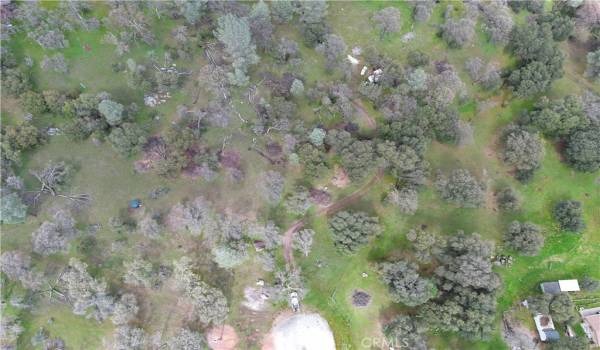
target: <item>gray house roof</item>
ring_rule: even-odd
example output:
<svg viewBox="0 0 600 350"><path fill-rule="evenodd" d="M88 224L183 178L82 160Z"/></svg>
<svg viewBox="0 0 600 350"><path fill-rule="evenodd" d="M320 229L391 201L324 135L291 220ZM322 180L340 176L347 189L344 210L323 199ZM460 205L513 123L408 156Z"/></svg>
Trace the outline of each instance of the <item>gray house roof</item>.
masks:
<svg viewBox="0 0 600 350"><path fill-rule="evenodd" d="M545 329L544 332L546 336L546 342L550 342L557 341L560 339L560 335L559 334L556 330L552 329Z"/></svg>
<svg viewBox="0 0 600 350"><path fill-rule="evenodd" d="M550 294L558 294L562 291L558 282L545 282L540 284L541 289L543 293Z"/></svg>

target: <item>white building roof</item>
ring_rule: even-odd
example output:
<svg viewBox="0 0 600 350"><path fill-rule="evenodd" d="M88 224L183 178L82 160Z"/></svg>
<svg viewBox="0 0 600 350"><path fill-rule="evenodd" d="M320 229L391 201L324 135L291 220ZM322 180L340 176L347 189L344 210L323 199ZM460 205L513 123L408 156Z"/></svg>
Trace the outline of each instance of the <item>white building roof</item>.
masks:
<svg viewBox="0 0 600 350"><path fill-rule="evenodd" d="M573 292L580 291L580 286L579 288L578 280L559 280L559 284L561 292Z"/></svg>
<svg viewBox="0 0 600 350"><path fill-rule="evenodd" d="M553 321L550 315L545 315L539 314L534 317L535 324L541 341L547 341L553 339L549 339L549 336L553 337L557 336L557 334L554 326Z"/></svg>

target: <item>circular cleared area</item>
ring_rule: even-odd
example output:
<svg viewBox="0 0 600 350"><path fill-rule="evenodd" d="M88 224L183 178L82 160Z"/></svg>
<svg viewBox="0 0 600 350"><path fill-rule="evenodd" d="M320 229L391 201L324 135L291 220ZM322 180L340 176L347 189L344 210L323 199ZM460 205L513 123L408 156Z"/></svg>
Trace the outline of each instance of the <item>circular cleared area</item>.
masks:
<svg viewBox="0 0 600 350"><path fill-rule="evenodd" d="M271 332L270 347L266 347L271 350L335 350L335 343L333 334L326 320L317 314L296 314L276 324Z"/></svg>

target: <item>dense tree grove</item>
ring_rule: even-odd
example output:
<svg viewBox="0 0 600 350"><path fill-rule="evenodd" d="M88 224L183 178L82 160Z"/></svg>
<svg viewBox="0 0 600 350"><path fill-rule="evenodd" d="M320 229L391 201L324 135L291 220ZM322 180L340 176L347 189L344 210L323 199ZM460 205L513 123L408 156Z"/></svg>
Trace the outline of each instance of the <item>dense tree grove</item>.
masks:
<svg viewBox="0 0 600 350"><path fill-rule="evenodd" d="M387 196L387 201L391 204L397 207L401 213L409 215L413 215L418 208L418 195L416 189L405 187L401 189L394 188L390 191Z"/></svg>
<svg viewBox="0 0 600 350"><path fill-rule="evenodd" d="M588 126L589 122L588 118L584 114L582 102L579 96L569 95L561 99L555 100L550 100L546 98L542 98L536 103L535 108L528 117L531 124L537 128L543 133L549 136L558 137L562 137L567 135L578 128L584 128Z"/></svg>
<svg viewBox="0 0 600 350"><path fill-rule="evenodd" d="M66 74L69 70L69 66L67 61L62 54L59 53L52 56L44 56L43 60L41 61L40 66L43 70L52 71L58 73Z"/></svg>
<svg viewBox="0 0 600 350"><path fill-rule="evenodd" d="M298 186L294 191L287 196L285 200L284 205L288 212L295 215L304 215L308 211L312 204L311 204L308 190L302 186Z"/></svg>
<svg viewBox="0 0 600 350"><path fill-rule="evenodd" d="M123 156L129 156L142 150L143 145L147 142L147 134L145 130L137 124L133 123L122 123L119 127L113 128L108 137L108 139L116 151Z"/></svg>
<svg viewBox="0 0 600 350"><path fill-rule="evenodd" d="M168 223L170 227L176 231L186 231L193 235L199 236L203 234L205 238L215 235L218 229L219 225L218 221L215 216L211 203L203 197L198 197L193 200L186 203L179 203L172 207L168 216Z"/></svg>
<svg viewBox="0 0 600 350"><path fill-rule="evenodd" d="M456 235L452 236L446 241L444 247L435 255L439 265L434 272L437 277L438 297L427 303L421 308L420 315L429 325L444 331L457 331L469 338L480 339L489 337L494 330L494 313L496 308L495 291L500 287L500 279L492 270L492 263L488 260L493 251L493 243L482 240L478 234L468 235L460 232Z"/></svg>
<svg viewBox="0 0 600 350"><path fill-rule="evenodd" d="M435 185L442 199L465 208L476 208L482 205L484 201L484 196L485 186L476 179L468 170L462 169L454 169L449 177L448 177L440 173L437 178Z"/></svg>
<svg viewBox="0 0 600 350"><path fill-rule="evenodd" d="M339 36L335 34L327 34L325 38L324 42L317 46L316 50L324 55L326 60L326 66L328 70L332 70L341 63L341 60L345 51L347 50L347 46L343 39Z"/></svg>
<svg viewBox="0 0 600 350"><path fill-rule="evenodd" d="M114 337L114 344L113 346L114 350L143 350L147 342L147 336L143 329L126 325L125 326L121 326L116 329Z"/></svg>
<svg viewBox="0 0 600 350"><path fill-rule="evenodd" d="M498 2L483 2L479 4L485 24L485 29L489 36L492 42L503 45L507 43L514 24L512 16L508 7Z"/></svg>
<svg viewBox="0 0 600 350"><path fill-rule="evenodd" d="M298 9L300 25L301 25L301 32L305 42L308 46L313 47L324 41L324 37L330 30L328 25L325 21L328 11L328 5L326 1L322 0L316 0L318 1L301 2Z"/></svg>
<svg viewBox="0 0 600 350"><path fill-rule="evenodd" d="M413 15L414 19L418 22L425 22L431 17L435 3L433 0L426 0L424 1L419 1L414 3L414 10Z"/></svg>
<svg viewBox="0 0 600 350"><path fill-rule="evenodd" d="M278 203L281 199L283 191L284 183L284 179L282 175L278 172L274 171L268 171L263 174L263 178L260 186L261 190L261 194L267 202L274 204Z"/></svg>
<svg viewBox="0 0 600 350"><path fill-rule="evenodd" d="M406 234L406 238L410 241L413 249L415 258L421 263L430 263L433 258L433 254L436 248L438 241L435 234L424 229L420 228L418 229L412 229Z"/></svg>
<svg viewBox="0 0 600 350"><path fill-rule="evenodd" d="M413 307L424 303L436 296L437 290L432 281L419 275L416 264L399 261L394 263L383 263L380 268L381 277L384 283L388 285L392 299L396 302Z"/></svg>
<svg viewBox="0 0 600 350"><path fill-rule="evenodd" d="M461 18L457 19L450 16L446 16L446 21L442 27L442 37L448 44L452 48L461 48L471 43L475 34L475 28L474 30L475 23L472 19L466 18Z"/></svg>
<svg viewBox="0 0 600 350"><path fill-rule="evenodd" d="M200 333L184 328L182 328L171 338L168 340L167 345L168 349L173 350L201 350L206 348L206 342L204 338Z"/></svg>
<svg viewBox="0 0 600 350"><path fill-rule="evenodd" d="M21 152L32 149L40 144L43 138L39 130L30 123L26 122L13 126L9 126L3 129L1 145L3 157L12 161L16 162L20 159Z"/></svg>
<svg viewBox="0 0 600 350"><path fill-rule="evenodd" d="M376 145L376 151L380 158L380 162L398 182L405 184L409 187L415 187L424 184L429 170L429 164L420 157L411 147L404 145L397 146L392 142L386 141Z"/></svg>
<svg viewBox="0 0 600 350"><path fill-rule="evenodd" d="M420 322L413 317L404 315L400 315L385 325L383 331L388 340L393 347L400 347L404 346L416 350L427 350L428 348L425 334L426 332L426 327Z"/></svg>
<svg viewBox="0 0 600 350"><path fill-rule="evenodd" d="M522 223L517 221L513 221L506 230L504 236L504 241L507 246L525 255L537 255L543 246L544 242L544 238L540 231L540 229L537 225L527 222Z"/></svg>
<svg viewBox="0 0 600 350"><path fill-rule="evenodd" d="M522 201L521 196L514 188L510 187L506 187L498 191L496 200L499 208L505 211L515 211L521 208Z"/></svg>
<svg viewBox="0 0 600 350"><path fill-rule="evenodd" d="M214 34L224 46L232 65L233 72L228 73L228 77L231 84L240 86L247 85L249 80L247 74L248 66L255 64L260 60L255 51L257 49L251 40L251 30L247 19L238 17L232 14L228 14L218 19L218 27Z"/></svg>
<svg viewBox="0 0 600 350"><path fill-rule="evenodd" d="M44 99L41 94L37 93L33 91L28 91L20 96L20 100L21 104L25 110L33 115L37 116L45 112L47 108Z"/></svg>
<svg viewBox="0 0 600 350"><path fill-rule="evenodd" d="M54 222L45 221L36 231L32 233L32 240L33 250L37 253L44 255L48 255L62 252L66 252L69 246L69 242L76 236L77 232L75 228L75 221L66 211L60 210L54 216Z"/></svg>
<svg viewBox="0 0 600 350"><path fill-rule="evenodd" d="M552 316L554 321L560 323L564 323L574 325L579 319L575 309L575 305L572 300L568 293L561 293L553 297L553 298L549 305L549 311Z"/></svg>
<svg viewBox="0 0 600 350"><path fill-rule="evenodd" d="M594 279L588 276L585 276L580 282L581 289L585 291L594 292L600 290L600 280Z"/></svg>
<svg viewBox="0 0 600 350"><path fill-rule="evenodd" d="M510 125L504 131L502 141L504 146L502 155L504 161L515 169L517 180L526 181L530 179L534 171L539 168L544 155L544 148L541 139L538 134L530 132L524 129L514 125Z"/></svg>
<svg viewBox="0 0 600 350"><path fill-rule="evenodd" d="M465 63L465 68L471 79L475 82L479 84L484 88L488 90L494 90L500 87L502 83L502 80L499 68L492 62L488 62L486 65L481 58L477 57L473 57L468 59Z"/></svg>
<svg viewBox="0 0 600 350"><path fill-rule="evenodd" d="M600 80L600 49L593 52L589 52L587 55L587 67L586 74L588 77L597 81Z"/></svg>
<svg viewBox="0 0 600 350"><path fill-rule="evenodd" d="M9 279L18 281L26 288L36 290L39 288L43 281L43 276L39 273L32 270L31 261L30 257L19 251L4 251L0 257L0 269Z"/></svg>
<svg viewBox="0 0 600 350"><path fill-rule="evenodd" d="M130 261L124 261L125 274L123 277L124 283L136 286L142 286L148 288L152 286L155 278L153 268L151 263L147 261L140 257L137 257Z"/></svg>
<svg viewBox="0 0 600 350"><path fill-rule="evenodd" d="M311 229L302 229L294 234L293 247L297 250L301 252L304 256L308 256L311 250L313 243L314 239L315 231Z"/></svg>
<svg viewBox="0 0 600 350"><path fill-rule="evenodd" d="M329 228L333 235L335 247L341 252L346 253L354 253L362 246L367 243L371 237L378 234L380 229L378 217L369 217L365 212L359 212L341 211L332 217L329 221Z"/></svg>
<svg viewBox="0 0 600 350"><path fill-rule="evenodd" d="M174 267L173 276L177 282L178 288L182 291L184 296L188 298L194 309L194 318L206 325L212 324L219 325L225 320L229 311L227 299L219 289L212 287L201 280L198 275L194 273L191 259L185 256L173 262Z"/></svg>
<svg viewBox="0 0 600 350"><path fill-rule="evenodd" d="M271 15L269 7L263 0L254 5L248 19L252 36L252 37L258 48L265 50L272 47L273 26L271 22Z"/></svg>
<svg viewBox="0 0 600 350"><path fill-rule="evenodd" d="M593 172L600 169L600 125L594 125L592 127L575 131L568 136L566 147L564 153L569 163L576 169L580 171Z"/></svg>
<svg viewBox="0 0 600 350"><path fill-rule="evenodd" d="M7 224L15 224L22 223L25 219L27 215L27 206L23 204L22 200L16 192L12 192L12 193L2 196L1 200L0 219L1 222Z"/></svg>
<svg viewBox="0 0 600 350"><path fill-rule="evenodd" d="M109 99L103 99L98 105L98 110L101 115L105 118L108 124L112 126L117 125L121 123L123 118L124 109L123 105L120 104Z"/></svg>
<svg viewBox="0 0 600 350"><path fill-rule="evenodd" d="M519 66L510 73L507 80L517 96L521 97L525 97L537 94L543 92L548 89L551 83L563 75L562 64L563 66L564 56L558 47L553 37L551 26L547 23L539 24L535 21L529 21L525 24L516 26L511 33L510 38L510 49L519 60Z"/></svg>
<svg viewBox="0 0 600 350"><path fill-rule="evenodd" d="M401 21L401 13L397 8L393 7L387 7L383 9L376 12L373 16L373 20L380 31L380 38L384 38L388 34L397 32L400 30L402 22Z"/></svg>
<svg viewBox="0 0 600 350"><path fill-rule="evenodd" d="M101 322L110 316L114 309L114 301L112 296L108 292L106 282L93 278L87 271L87 264L82 262L75 258L71 258L68 266L65 272L61 275L60 279L65 290L65 293L73 307L73 313L80 315L85 315L88 317L92 317Z"/></svg>
<svg viewBox="0 0 600 350"><path fill-rule="evenodd" d="M558 222L561 229L572 232L576 233L580 233L584 230L586 226L582 216L583 212L581 202L572 200L559 201L555 206L553 213L554 217Z"/></svg>
<svg viewBox="0 0 600 350"><path fill-rule="evenodd" d="M213 255L213 261L220 267L226 269L231 269L236 267L243 263L248 257L246 249L246 245L240 242L234 241L226 242L219 244L212 248L211 252Z"/></svg>
<svg viewBox="0 0 600 350"><path fill-rule="evenodd" d="M114 308L113 313L111 318L112 322L116 325L121 325L126 324L135 319L139 310L137 300L134 294L128 293L121 296L119 300L114 304Z"/></svg>
<svg viewBox="0 0 600 350"><path fill-rule="evenodd" d="M326 136L326 143L333 148L340 154L342 166L343 166L351 180L358 181L362 179L376 168L376 163L375 148L372 141L363 141L354 139L350 133L346 131L333 130Z"/></svg>

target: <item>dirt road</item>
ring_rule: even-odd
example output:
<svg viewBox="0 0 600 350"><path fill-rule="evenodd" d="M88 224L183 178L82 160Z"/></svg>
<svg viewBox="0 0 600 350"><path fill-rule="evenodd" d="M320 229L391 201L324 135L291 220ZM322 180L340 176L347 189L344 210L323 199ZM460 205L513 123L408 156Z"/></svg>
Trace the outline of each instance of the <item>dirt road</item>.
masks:
<svg viewBox="0 0 600 350"><path fill-rule="evenodd" d="M322 215L330 216L352 204L359 200L375 183L383 177L384 173L384 169L378 169L377 173L364 185L351 194L325 207L321 208L317 211L317 216L324 216ZM295 268L294 256L292 247L293 235L306 224L306 217L294 222L286 231L282 241L284 258L289 268Z"/></svg>
<svg viewBox="0 0 600 350"><path fill-rule="evenodd" d="M377 125L375 119L369 115L369 114L366 110L362 102L363 101L356 99L358 100L352 100L352 102L359 114L363 119L365 119L367 126L371 129L375 129Z"/></svg>

